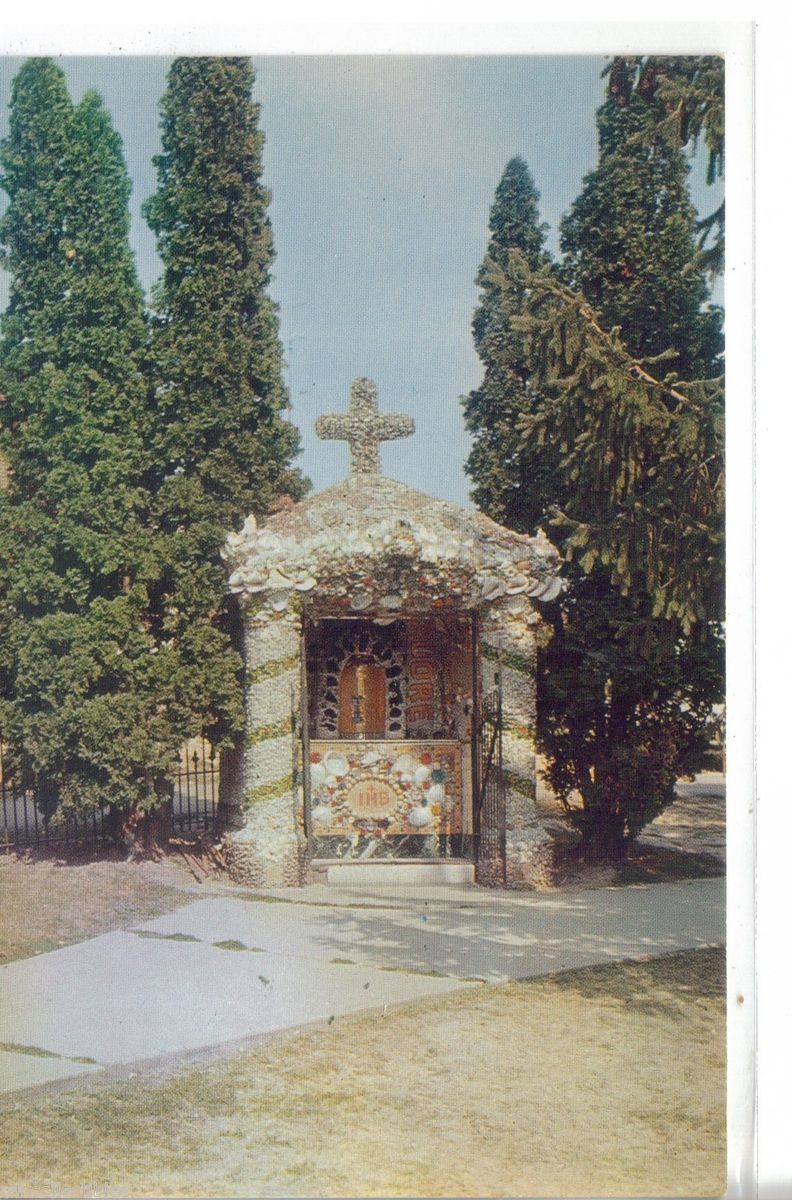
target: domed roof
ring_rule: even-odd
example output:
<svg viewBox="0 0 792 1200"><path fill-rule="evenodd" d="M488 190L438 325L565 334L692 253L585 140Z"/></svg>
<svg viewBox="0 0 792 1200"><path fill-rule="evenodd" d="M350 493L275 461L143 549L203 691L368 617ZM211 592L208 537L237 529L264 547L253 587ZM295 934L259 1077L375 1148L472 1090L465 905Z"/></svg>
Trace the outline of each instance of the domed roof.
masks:
<svg viewBox="0 0 792 1200"><path fill-rule="evenodd" d="M350 612L383 617L446 608L471 608L506 597L551 600L561 591L560 555L541 531L536 538L508 530L477 511L434 498L379 474L379 440L406 436L413 428L411 418L378 413L374 384L358 379L353 386L349 415L322 417L316 424L319 436L348 439L352 447L352 473L347 479L267 517L261 525L250 515L239 533L230 533L222 553L230 573L229 590L247 600L255 595L258 606L283 611L295 594L316 614Z"/></svg>
<svg viewBox="0 0 792 1200"><path fill-rule="evenodd" d="M543 600L553 599L561 589L559 554L542 532L536 538L506 529L479 512L428 496L397 481L378 475L355 475L269 517L260 526L251 515L240 532L229 535L222 554L230 571L230 591L245 596L257 595L277 610L285 608L293 591L323 608L394 612L409 607L413 612L452 605L470 607L509 595L524 595Z"/></svg>

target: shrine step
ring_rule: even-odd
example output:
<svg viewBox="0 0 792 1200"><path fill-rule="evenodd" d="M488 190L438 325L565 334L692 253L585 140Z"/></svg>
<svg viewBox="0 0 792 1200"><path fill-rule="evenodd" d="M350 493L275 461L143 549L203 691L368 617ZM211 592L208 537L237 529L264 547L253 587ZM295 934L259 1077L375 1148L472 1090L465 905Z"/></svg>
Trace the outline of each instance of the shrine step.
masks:
<svg viewBox="0 0 792 1200"><path fill-rule="evenodd" d="M326 881L329 886L364 886L379 885L394 886L415 884L424 885L450 885L471 884L475 883L474 864L465 861L424 863L392 861L383 863L365 862L351 862L328 865Z"/></svg>

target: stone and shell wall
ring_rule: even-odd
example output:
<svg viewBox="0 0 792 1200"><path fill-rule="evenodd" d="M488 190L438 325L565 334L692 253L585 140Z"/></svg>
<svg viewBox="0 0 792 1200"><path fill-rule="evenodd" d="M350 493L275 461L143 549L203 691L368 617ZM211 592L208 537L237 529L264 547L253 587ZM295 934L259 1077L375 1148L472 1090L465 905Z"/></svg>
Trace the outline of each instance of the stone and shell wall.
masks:
<svg viewBox="0 0 792 1200"><path fill-rule="evenodd" d="M232 878L253 886L296 886L305 881L309 856L303 809L301 714L301 616L296 605L281 614L247 612L244 635L248 685L247 706L248 731L238 773L239 810L227 809L230 828L223 840ZM504 718L503 763L506 788L506 850L505 881L501 863L480 862L476 873L479 884L517 888L546 886L552 879L552 842L537 818L535 804L536 633L542 622L530 602L510 602L489 607L480 623L479 641L482 689L485 693L493 685L496 671L501 674ZM442 832L456 832L459 818L459 788L454 784L447 789L454 802L440 820L454 823ZM400 743L399 753L430 751L417 741ZM382 748L390 773L397 754ZM323 754L338 742L314 746ZM321 841L324 829L313 830Z"/></svg>
<svg viewBox="0 0 792 1200"><path fill-rule="evenodd" d="M482 685L485 692L494 684L496 671L501 675L503 710L503 770L506 789L506 849L505 882L501 865L480 863L477 869L477 879L481 884L514 888L547 886L552 882L553 866L552 840L542 826L536 812L536 671L537 633L541 626L540 616L529 603L507 602L491 606L481 623L480 638Z"/></svg>

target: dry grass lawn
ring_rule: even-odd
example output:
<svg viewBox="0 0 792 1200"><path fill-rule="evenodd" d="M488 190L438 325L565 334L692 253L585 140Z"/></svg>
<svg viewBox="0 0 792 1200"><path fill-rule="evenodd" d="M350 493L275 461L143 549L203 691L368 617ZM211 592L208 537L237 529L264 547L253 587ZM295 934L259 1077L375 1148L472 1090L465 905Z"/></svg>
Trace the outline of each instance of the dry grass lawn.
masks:
<svg viewBox="0 0 792 1200"><path fill-rule="evenodd" d="M178 868L165 864L156 866L103 860L87 861L77 866L46 859L25 861L9 855L0 858L0 963L50 950L168 912L195 897L183 888L183 876Z"/></svg>
<svg viewBox="0 0 792 1200"><path fill-rule="evenodd" d="M4 1152L0 1178L3 1196L641 1196L718 1196L725 1186L725 958L722 951L682 953L645 963L611 965L523 983L480 988L385 1013L355 1016L318 1030L298 1032L226 1059L113 1082L89 1077L65 1090L6 1097L0 1105L0 1131Z"/></svg>

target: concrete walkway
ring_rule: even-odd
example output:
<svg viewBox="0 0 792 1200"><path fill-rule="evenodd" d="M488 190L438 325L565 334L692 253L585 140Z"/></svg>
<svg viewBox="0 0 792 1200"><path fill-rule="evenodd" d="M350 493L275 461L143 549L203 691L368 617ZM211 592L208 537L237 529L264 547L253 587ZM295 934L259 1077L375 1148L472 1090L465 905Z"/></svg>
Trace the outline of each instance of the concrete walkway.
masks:
<svg viewBox="0 0 792 1200"><path fill-rule="evenodd" d="M365 1009L378 1009L487 982L543 975L565 969L722 943L725 939L725 880L705 880L570 893L499 893L469 887L346 889L319 887L262 894L215 893L130 931L110 933L57 951L0 967L0 1092L166 1055L192 1052Z"/></svg>
<svg viewBox="0 0 792 1200"><path fill-rule="evenodd" d="M646 846L680 850L693 854L703 854L726 864L726 789L724 775L717 773L701 773L694 781L679 781L676 785L676 798L673 804L643 830L637 841L638 849Z"/></svg>

